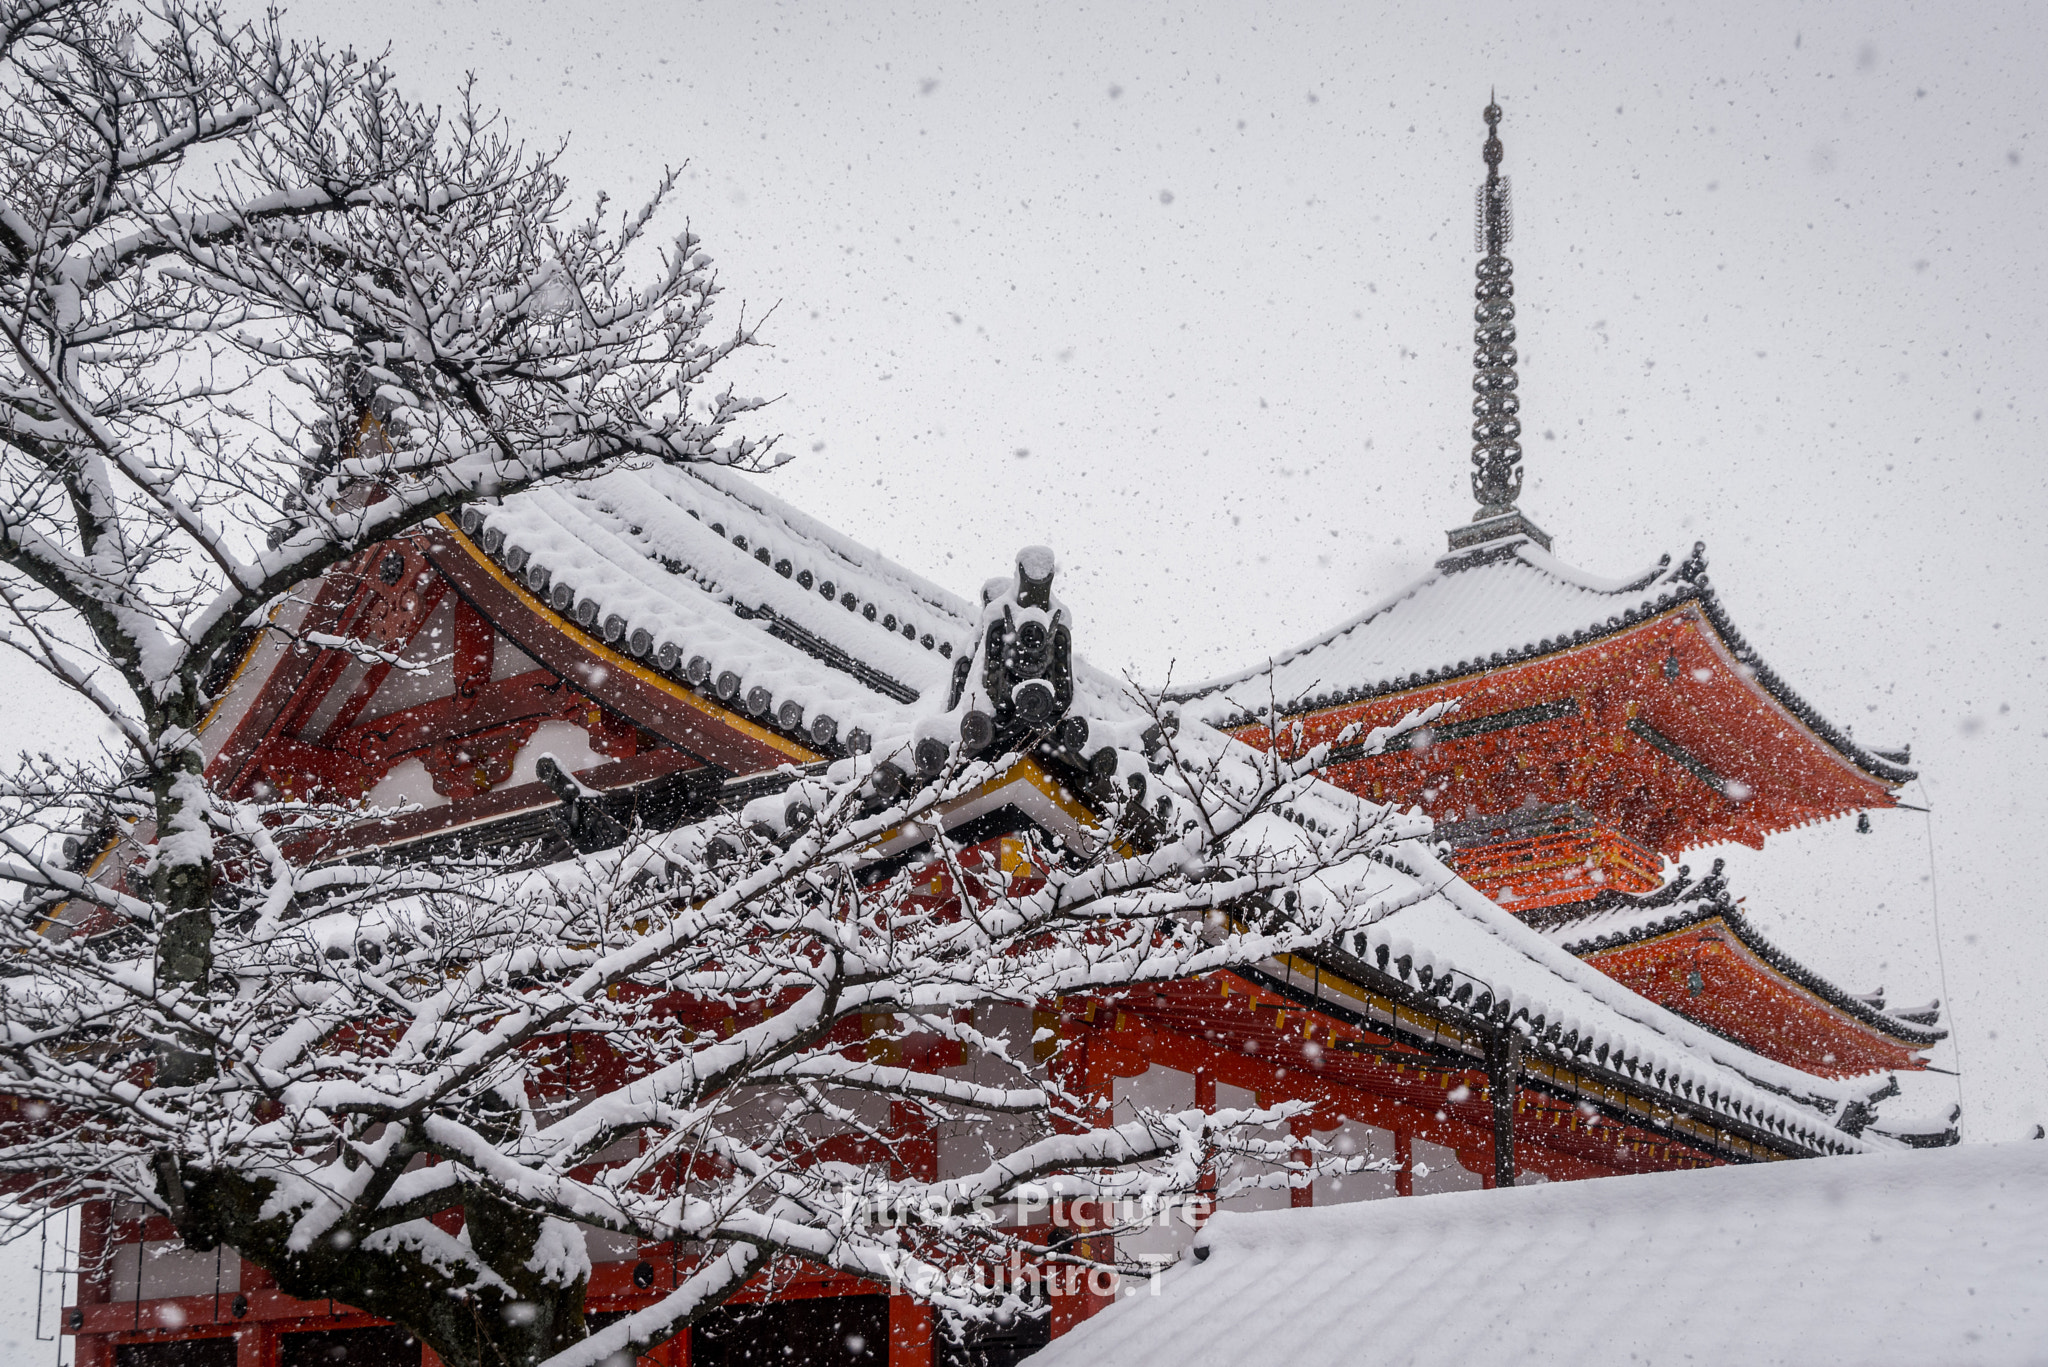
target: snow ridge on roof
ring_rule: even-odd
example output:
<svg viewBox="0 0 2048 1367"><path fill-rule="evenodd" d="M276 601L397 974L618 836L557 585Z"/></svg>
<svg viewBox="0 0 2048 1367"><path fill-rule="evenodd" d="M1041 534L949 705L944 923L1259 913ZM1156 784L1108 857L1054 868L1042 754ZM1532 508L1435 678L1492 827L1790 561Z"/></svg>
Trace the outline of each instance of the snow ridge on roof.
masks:
<svg viewBox="0 0 2048 1367"><path fill-rule="evenodd" d="M531 492L479 512L466 529L501 568L554 608L624 650L822 748L844 748L856 727L876 739L907 733L921 718L944 711L955 660L971 652L978 616L965 601L819 524L732 472L654 467ZM1485 982L1497 1001L1528 1019L1537 1044L1631 1073L1644 1087L1779 1132L1819 1151L1857 1151L1871 1142L1836 1130L1825 1115L1869 1090L1813 1076L1762 1058L1656 1007L1533 932L1461 881L1417 838L1396 847L1395 866L1431 894L1358 936L1357 956L1427 986L1460 975ZM1647 577L1619 584L1579 575L1531 545L1466 559L1505 566L1572 611L1558 620L1584 620L1586 602L1627 601L1630 611L1676 598L1696 583L1663 565ZM1143 724L1144 714L1125 683L1076 659L1074 711L1121 729ZM1306 831L1371 820L1381 809L1332 785L1316 783L1289 805L1287 818ZM1182 736L1198 750L1253 752L1198 722ZM1375 611L1382 616L1431 585L1469 578L1472 564L1456 564Z"/></svg>
<svg viewBox="0 0 2048 1367"><path fill-rule="evenodd" d="M1495 1019L1521 1018L1532 1046L1629 1075L1638 1084L1684 1105L1759 1126L1821 1152L1852 1152L1889 1145L1887 1141L1849 1135L1834 1120L1850 1102L1872 1103L1872 1080L1824 1078L1767 1058L1658 1006L1565 950L1492 902L1449 869L1423 840L1409 840L1390 848L1391 862L1429 894L1356 934L1347 949L1354 957L1432 995L1486 1005ZM1309 835L1329 835L1380 809L1335 785L1318 781L1285 805L1279 815Z"/></svg>
<svg viewBox="0 0 2048 1367"><path fill-rule="evenodd" d="M1333 705L1490 668L1565 645L1593 624L1614 629L1678 602L1691 583L1667 556L1646 573L1624 580L1604 580L1579 572L1525 537L1441 560L1421 578L1374 604L1338 628L1255 667L1179 690L1207 721L1227 724L1249 719L1264 710L1267 687L1283 713Z"/></svg>
<svg viewBox="0 0 2048 1367"><path fill-rule="evenodd" d="M1867 750L1826 720L1766 665L1731 622L1709 584L1703 542L1680 562L1666 555L1651 569L1631 579L1604 579L1578 570L1525 537L1442 558L1427 574L1332 631L1258 666L1172 692L1191 712L1214 725L1237 726L1256 721L1275 706L1281 716L1331 707L1478 673L1561 651L1613 634L1685 602L1696 602L1736 659L1769 695L1851 763L1885 783L1897 785L1915 777L1904 756Z"/></svg>
<svg viewBox="0 0 2048 1367"><path fill-rule="evenodd" d="M1394 915L1355 936L1353 954L1425 987L1445 983L1452 993L1469 983L1492 994L1495 1013L1526 1014L1533 1041L1634 1077L1638 1084L1718 1113L1765 1127L1821 1152L1852 1152L1866 1146L1835 1126L1825 1113L1851 1101L1868 1101L1872 1090L1868 1080L1838 1084L1773 1061L1676 1016L1544 941L1459 879L1443 887L1443 896Z"/></svg>

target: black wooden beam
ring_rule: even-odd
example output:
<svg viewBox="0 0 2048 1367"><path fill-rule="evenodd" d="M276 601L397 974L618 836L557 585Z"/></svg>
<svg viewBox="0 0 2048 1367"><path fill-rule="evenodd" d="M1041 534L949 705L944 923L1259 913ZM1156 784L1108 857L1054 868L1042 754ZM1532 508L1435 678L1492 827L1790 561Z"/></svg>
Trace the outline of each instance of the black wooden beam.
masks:
<svg viewBox="0 0 2048 1367"><path fill-rule="evenodd" d="M1496 1189L1515 1186L1514 1122L1520 1069L1521 1037L1513 1028L1502 1028L1487 1039L1486 1060L1493 1117L1494 1175Z"/></svg>

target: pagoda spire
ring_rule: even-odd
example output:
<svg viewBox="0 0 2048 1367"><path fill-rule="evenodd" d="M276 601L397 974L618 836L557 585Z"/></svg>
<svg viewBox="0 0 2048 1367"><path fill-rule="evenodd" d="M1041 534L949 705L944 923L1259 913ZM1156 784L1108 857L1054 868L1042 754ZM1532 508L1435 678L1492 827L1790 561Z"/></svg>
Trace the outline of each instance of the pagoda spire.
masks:
<svg viewBox="0 0 2048 1367"><path fill-rule="evenodd" d="M1497 132L1502 111L1491 96L1483 115L1489 131L1482 150L1488 173L1475 195L1475 250L1479 252L1474 363L1472 489L1478 506L1471 523L1448 533L1451 549L1458 550L1514 536L1526 536L1548 549L1551 539L1524 516L1516 506L1523 482L1515 340L1512 263L1503 251L1513 234L1511 183L1499 170L1505 152Z"/></svg>

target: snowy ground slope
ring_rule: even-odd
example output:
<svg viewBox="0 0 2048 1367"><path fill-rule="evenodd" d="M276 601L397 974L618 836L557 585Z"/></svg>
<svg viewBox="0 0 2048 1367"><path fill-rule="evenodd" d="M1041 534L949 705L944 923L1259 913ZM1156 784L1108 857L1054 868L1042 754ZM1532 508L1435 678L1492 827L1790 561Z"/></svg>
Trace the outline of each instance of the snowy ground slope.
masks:
<svg viewBox="0 0 2048 1367"><path fill-rule="evenodd" d="M1259 1362L1318 1367L1322 1364L1606 1363L1879 1364L2015 1364L2048 1362L2048 1142L1791 1162L1219 1217L1208 1227L1209 1257L1165 1273L1156 1298L1142 1288L1035 1356L1033 1367L1114 1361L1121 1367L1188 1367Z"/></svg>

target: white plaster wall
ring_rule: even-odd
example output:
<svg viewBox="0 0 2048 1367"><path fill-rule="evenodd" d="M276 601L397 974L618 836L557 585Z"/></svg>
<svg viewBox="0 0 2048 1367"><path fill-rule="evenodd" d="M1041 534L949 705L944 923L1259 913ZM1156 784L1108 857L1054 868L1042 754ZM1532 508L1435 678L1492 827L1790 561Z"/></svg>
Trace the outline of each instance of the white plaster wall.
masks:
<svg viewBox="0 0 2048 1367"><path fill-rule="evenodd" d="M1317 1179L1314 1185L1314 1205L1321 1206L1387 1198L1397 1195L1395 1173L1391 1170L1361 1172ZM1361 1154L1371 1158L1393 1160L1396 1138L1393 1132L1346 1117L1336 1129L1319 1133L1317 1137L1341 1155Z"/></svg>
<svg viewBox="0 0 2048 1367"><path fill-rule="evenodd" d="M149 1240L142 1245L139 1261L137 1245L123 1244L116 1248L111 1269L111 1299L117 1303L136 1300L138 1260L142 1279L141 1297L146 1300L177 1296L212 1295L217 1282L222 1293L231 1293L240 1289L240 1258L231 1251L201 1252L187 1248L182 1240Z"/></svg>
<svg viewBox="0 0 2048 1367"><path fill-rule="evenodd" d="M1481 1175L1464 1168L1459 1162L1454 1150L1418 1138L1413 1145L1414 1172L1413 1191L1416 1196L1445 1192L1480 1189L1484 1185Z"/></svg>

